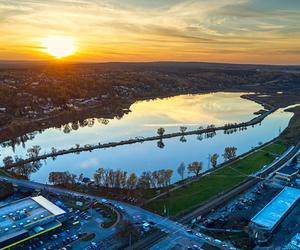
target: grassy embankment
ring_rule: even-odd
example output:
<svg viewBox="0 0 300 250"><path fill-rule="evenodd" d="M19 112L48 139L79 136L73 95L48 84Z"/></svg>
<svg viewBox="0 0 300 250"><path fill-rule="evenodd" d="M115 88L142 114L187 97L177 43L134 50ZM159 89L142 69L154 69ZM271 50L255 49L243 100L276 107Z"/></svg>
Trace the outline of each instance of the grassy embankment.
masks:
<svg viewBox="0 0 300 250"><path fill-rule="evenodd" d="M265 147L263 147L253 152L246 156L226 165L206 176L202 177L196 181L186 185L167 194L145 205L145 208L163 215L164 207L166 207L169 215L173 216L177 216L193 208L205 203L210 199L222 193L227 190L229 190L243 181L247 178L247 176L259 170L265 165L270 163L275 159L276 155L283 153L289 145L294 144L299 139L300 133L300 108L293 109L294 115L290 122L288 127L276 141Z"/></svg>
<svg viewBox="0 0 300 250"><path fill-rule="evenodd" d="M281 143L275 142L266 147L259 150L242 159L236 161L223 167L208 175L203 177L196 181L191 183L149 203L144 207L163 215L164 206L166 206L169 215L174 216L203 203L213 197L233 187L247 178L248 175L255 172L265 165L273 161L277 154L281 154L285 150L285 146Z"/></svg>

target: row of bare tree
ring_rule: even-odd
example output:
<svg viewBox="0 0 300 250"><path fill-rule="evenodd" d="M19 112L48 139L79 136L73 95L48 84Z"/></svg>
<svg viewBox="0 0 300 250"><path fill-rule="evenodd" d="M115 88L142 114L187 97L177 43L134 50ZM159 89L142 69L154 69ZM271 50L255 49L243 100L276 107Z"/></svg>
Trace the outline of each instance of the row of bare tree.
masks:
<svg viewBox="0 0 300 250"><path fill-rule="evenodd" d="M187 166L188 174L193 174L196 176L200 176L198 175L202 172L203 166L203 162L200 162L197 161L193 162ZM223 157L225 161L234 159L235 157L236 159L236 154L237 148L235 147L226 147L224 150ZM210 162L211 163L213 168L215 168L217 167L219 155L216 153L213 154L209 156L211 157L209 158ZM177 169L177 172L181 177L183 181L184 177L186 171L186 167L184 163L182 162Z"/></svg>
<svg viewBox="0 0 300 250"><path fill-rule="evenodd" d="M171 184L171 179L173 174L173 170L169 169L164 169L151 172L152 171L146 171L142 173L139 177L134 173L129 174L125 171L99 168L94 175L95 184L101 186L115 188L122 188L133 189L140 188L144 189L157 188L166 187Z"/></svg>
<svg viewBox="0 0 300 250"><path fill-rule="evenodd" d="M214 124L210 124L212 125L209 125L205 128L201 126L197 129L200 131L204 130L205 129L211 130L208 132L207 133L215 132L216 126ZM161 127L157 129L157 134L162 138L165 133L165 129L162 127ZM183 126L180 126L179 129L182 134L185 134L186 130L187 132L187 127Z"/></svg>

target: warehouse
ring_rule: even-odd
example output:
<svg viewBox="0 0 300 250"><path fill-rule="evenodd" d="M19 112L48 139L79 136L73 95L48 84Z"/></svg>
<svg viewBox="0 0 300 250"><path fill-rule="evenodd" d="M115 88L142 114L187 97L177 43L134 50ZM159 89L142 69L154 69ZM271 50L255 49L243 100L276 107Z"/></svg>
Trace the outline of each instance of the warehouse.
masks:
<svg viewBox="0 0 300 250"><path fill-rule="evenodd" d="M300 197L300 190L296 188L286 187L258 213L252 218L249 227L249 235L256 243L261 244L265 243L271 238L272 234L281 222L288 214L291 210L297 203Z"/></svg>
<svg viewBox="0 0 300 250"><path fill-rule="evenodd" d="M60 218L61 220L66 212L45 198L41 196L35 197L30 197L13 202L0 207L0 249L6 249L25 241L52 230L61 226Z"/></svg>

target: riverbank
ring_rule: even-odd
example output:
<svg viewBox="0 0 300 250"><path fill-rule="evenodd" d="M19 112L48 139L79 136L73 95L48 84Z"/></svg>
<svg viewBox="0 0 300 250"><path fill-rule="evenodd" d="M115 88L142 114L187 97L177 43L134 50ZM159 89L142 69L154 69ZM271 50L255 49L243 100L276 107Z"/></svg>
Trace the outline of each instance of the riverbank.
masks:
<svg viewBox="0 0 300 250"><path fill-rule="evenodd" d="M151 210L162 215L179 216L184 214L198 207L212 199L224 193L243 182L250 175L256 172L266 165L272 162L276 157L278 155L282 154L290 145L294 144L300 137L300 107L289 110L295 113L289 124L289 125L281 135L275 140L256 150L244 157L242 157L231 163L225 164L208 174L175 189L163 195L151 200L152 201L144 205L144 208Z"/></svg>
<svg viewBox="0 0 300 250"><path fill-rule="evenodd" d="M253 126L260 123L269 115L273 113L277 109L271 109L264 112L258 116L246 122L230 124L226 124L219 127L209 126L206 128L189 131L165 134L158 136L142 137L138 137L134 139L125 140L117 142L113 142L101 144L101 143L90 145L91 144L80 147L78 144L78 147L74 148L59 150L51 150L53 151L36 157L25 159L20 160L8 166L4 166L8 168L6 169L17 167L28 163L35 162L49 158L54 158L58 156L70 154L75 153L77 154L81 152L88 151L92 151L96 149L101 149L119 146L145 142L150 141L155 141L162 142L163 139L167 139L176 137L180 137L192 135L201 135L203 134L208 136L213 135L218 131L222 130L226 131L239 130L243 130L249 126Z"/></svg>
<svg viewBox="0 0 300 250"><path fill-rule="evenodd" d="M164 215L164 211L167 211L167 215L172 216L179 216L211 199L211 198L220 194L232 188L242 182L251 174L259 170L263 166L272 162L276 157L278 155L284 152L285 146L277 142L272 143L272 144L255 151L249 155L232 163L226 164L222 167L221 167L207 175L202 177L195 181L188 184L152 201L143 207L159 214Z"/></svg>
<svg viewBox="0 0 300 250"><path fill-rule="evenodd" d="M218 92L213 90L209 91L205 90L199 91L179 91L162 94L141 97L137 97L133 99L122 99L113 104L106 103L108 104L101 103L75 109L64 110L51 114L47 115L44 117L34 119L20 118L14 118L10 123L5 126L0 127L0 143L10 140L26 140L24 135L28 134L32 134L35 132L41 132L50 128L60 128L68 123L72 123L75 121L79 121L80 125L83 126L86 119L101 119L105 122L116 117L122 117L131 111L129 109L134 102L166 98L170 98L179 95L192 94L205 94L214 93ZM248 94L243 94L241 98L256 102L264 107L268 110L273 108L273 106L256 99L251 99ZM225 93L242 93L241 90L224 90Z"/></svg>

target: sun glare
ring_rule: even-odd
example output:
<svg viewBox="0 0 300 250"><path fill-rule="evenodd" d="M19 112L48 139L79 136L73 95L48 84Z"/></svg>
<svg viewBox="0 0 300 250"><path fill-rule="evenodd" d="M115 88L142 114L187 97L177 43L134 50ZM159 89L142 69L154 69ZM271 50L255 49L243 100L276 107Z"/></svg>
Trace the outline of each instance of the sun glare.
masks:
<svg viewBox="0 0 300 250"><path fill-rule="evenodd" d="M50 36L43 39L42 40L42 45L44 49L45 52L49 54L58 59L69 56L75 53L75 46L74 41L75 40L70 37L60 36Z"/></svg>

